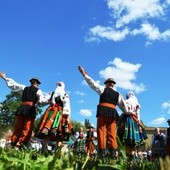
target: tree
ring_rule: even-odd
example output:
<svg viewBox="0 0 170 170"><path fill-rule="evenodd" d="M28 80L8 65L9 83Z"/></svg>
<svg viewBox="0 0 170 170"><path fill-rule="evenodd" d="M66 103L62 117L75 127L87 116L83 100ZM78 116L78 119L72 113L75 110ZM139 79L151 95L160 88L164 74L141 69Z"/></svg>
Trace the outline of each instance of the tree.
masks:
<svg viewBox="0 0 170 170"><path fill-rule="evenodd" d="M84 131L86 129L85 125L84 125L81 123L74 120L70 121L72 122L74 132L75 132L79 131L80 127L82 127Z"/></svg>
<svg viewBox="0 0 170 170"><path fill-rule="evenodd" d="M15 112L19 106L21 102L21 99L19 94L15 92L12 91L10 94L6 95L6 100L1 103L2 105L0 109L0 126L3 128L11 127L14 123L15 117Z"/></svg>
<svg viewBox="0 0 170 170"><path fill-rule="evenodd" d="M3 130L5 128L9 128L13 127L15 119L15 113L19 106L20 106L21 102L21 97L19 93L12 91L11 92L11 93L7 95L6 94L6 99L1 103L0 112L0 126ZM37 114L41 113L42 112L42 108L43 107L39 106L37 108Z"/></svg>

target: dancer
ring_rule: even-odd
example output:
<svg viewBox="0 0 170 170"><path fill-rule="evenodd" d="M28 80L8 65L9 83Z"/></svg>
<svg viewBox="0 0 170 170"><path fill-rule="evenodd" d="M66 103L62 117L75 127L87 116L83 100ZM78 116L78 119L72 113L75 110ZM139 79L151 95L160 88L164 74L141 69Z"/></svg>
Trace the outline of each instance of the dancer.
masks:
<svg viewBox="0 0 170 170"><path fill-rule="evenodd" d="M125 147L126 151L127 154L132 156L135 149L135 147L140 146L142 143L143 145L144 140L148 138L142 125L140 121L140 105L134 93L135 92L129 91L126 95L126 102L125 100L129 112L133 112L135 114L131 115L127 115L123 113L120 117L120 122L118 126L118 135L120 139L123 143Z"/></svg>
<svg viewBox="0 0 170 170"><path fill-rule="evenodd" d="M97 136L98 140L99 156L104 157L106 152L106 149L108 149L111 157L115 157L116 150L118 149L117 140L116 138L117 134L117 122L119 118L119 115L116 109L116 104L124 113L128 114L132 114L133 113L128 113L128 110L124 100L121 94L114 90L113 89L113 88L116 83L114 79L113 78L109 78L104 82L105 86L106 87L102 86L94 81L86 72L81 66L78 66L78 68L85 80L92 89L98 93L100 97L98 106L97 107L97 116L96 114L97 120Z"/></svg>
<svg viewBox="0 0 170 170"><path fill-rule="evenodd" d="M16 119L14 127L14 131L12 136L11 139L11 144L12 146L16 146L20 148L25 145L27 145L31 138L32 133L34 125L34 121L36 117L36 104L39 103L45 103L44 97L42 92L38 87L41 83L38 78L34 78L30 79L31 86L26 86L22 84L20 84L16 82L12 79L7 77L5 73L0 72L0 77L4 79L8 87L12 90L17 92L22 95L22 102L15 114L16 114Z"/></svg>
<svg viewBox="0 0 170 170"><path fill-rule="evenodd" d="M166 154L166 147L165 134L163 133L161 133L160 128L156 127L158 128L155 128L155 131L152 137L152 149L151 147L153 158L164 157Z"/></svg>
<svg viewBox="0 0 170 170"><path fill-rule="evenodd" d="M69 95L65 92L65 86L64 82L60 81L61 82L57 82L57 86L54 92L53 92L50 101L51 99L51 104L46 110L43 116L42 115L42 120L40 121L39 130L36 137L43 138L43 146L45 149L50 140L56 140L58 148L62 143L62 141L68 141L70 133L73 133L73 129L72 125L70 121L70 115L71 111Z"/></svg>
<svg viewBox="0 0 170 170"><path fill-rule="evenodd" d="M91 125L89 125L87 132L85 146L85 152L88 154L86 155L93 156L95 150L95 146L94 141L97 137L96 133L95 135L94 127Z"/></svg>

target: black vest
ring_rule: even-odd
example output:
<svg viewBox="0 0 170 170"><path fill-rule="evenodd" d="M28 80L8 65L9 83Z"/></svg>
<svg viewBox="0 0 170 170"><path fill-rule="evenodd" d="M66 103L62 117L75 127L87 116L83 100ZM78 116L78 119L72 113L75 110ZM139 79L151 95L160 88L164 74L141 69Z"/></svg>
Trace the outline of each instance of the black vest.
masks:
<svg viewBox="0 0 170 170"><path fill-rule="evenodd" d="M35 105L37 103L38 99L36 94L38 90L39 89L33 86L28 86L30 87L25 87L25 88L22 94L22 102L26 101L30 101L34 103Z"/></svg>
<svg viewBox="0 0 170 170"><path fill-rule="evenodd" d="M104 102L108 103L113 104L116 106L118 101L119 93L115 91L111 88L105 88L104 92L101 95L99 101L99 103ZM107 117L110 117L116 120L116 122L119 118L119 116L116 109L111 108L106 106L101 106L100 103L97 107L97 116L96 114L97 118L99 115Z"/></svg>
<svg viewBox="0 0 170 170"><path fill-rule="evenodd" d="M38 90L39 89L33 86L28 86L30 87L25 87L24 91L23 89L22 98L22 102L33 102L34 104L32 106L28 105L23 105L22 103L16 112L17 117L18 116L21 115L25 115L27 116L35 119L36 115L36 109L35 104L37 103L38 99L36 94Z"/></svg>
<svg viewBox="0 0 170 170"><path fill-rule="evenodd" d="M119 97L119 93L115 91L111 88L105 88L105 89L101 96L100 95L100 99L99 102L103 102L110 103L116 105L117 105L118 97Z"/></svg>

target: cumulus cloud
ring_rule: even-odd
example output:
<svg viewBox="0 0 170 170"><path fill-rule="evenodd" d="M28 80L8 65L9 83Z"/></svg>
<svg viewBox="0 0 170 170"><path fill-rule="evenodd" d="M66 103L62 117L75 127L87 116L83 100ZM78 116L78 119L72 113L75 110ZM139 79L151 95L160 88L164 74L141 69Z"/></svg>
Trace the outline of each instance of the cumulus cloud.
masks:
<svg viewBox="0 0 170 170"><path fill-rule="evenodd" d="M110 12L110 15L113 20L110 21L111 24L107 26L98 25L93 27L89 29L89 33L85 40L88 42L93 42L91 41L99 42L104 39L110 40L113 41L120 41L124 40L127 36L137 36L141 35L146 37L147 41L146 44L150 44L154 41L159 41L160 40L165 41L170 40L170 29L168 28L168 24L167 22L169 10L167 10L170 4L170 0L163 0L165 1L157 0L121 0L107 0L106 3L107 1L108 8ZM161 30L161 28L159 28L163 23L164 25L164 30Z"/></svg>
<svg viewBox="0 0 170 170"><path fill-rule="evenodd" d="M142 24L140 29L135 29L132 31L131 32L132 35L139 35L137 34L145 35L147 40L150 41L161 40L166 41L170 39L170 29L167 30L163 32L160 32L159 28L154 25L152 25L148 23L143 23L145 24Z"/></svg>
<svg viewBox="0 0 170 170"><path fill-rule="evenodd" d="M85 96L86 94L86 93L78 91L77 91L74 93L81 96Z"/></svg>
<svg viewBox="0 0 170 170"><path fill-rule="evenodd" d="M99 25L97 26L96 26L90 29L89 38L86 39L86 42L98 41L98 42L102 40L100 39L106 39L114 41L122 41L129 33L129 32L128 28L126 28L122 30L117 30L111 27L104 27Z"/></svg>
<svg viewBox="0 0 170 170"><path fill-rule="evenodd" d="M107 0L108 7L111 11L111 14L113 18L117 19L116 22L116 27L118 28L135 21L140 19L153 18L159 18L159 17L164 15L164 12L163 5L161 5L159 0L132 0Z"/></svg>
<svg viewBox="0 0 170 170"><path fill-rule="evenodd" d="M81 115L85 117L91 117L92 115L92 110L90 109L81 109L80 112Z"/></svg>
<svg viewBox="0 0 170 170"><path fill-rule="evenodd" d="M142 83L137 84L134 82L136 79L136 74L141 66L141 64L133 64L129 62L123 61L119 58L115 58L114 60L109 62L107 67L103 70L102 69L99 73L102 78L106 79L110 77L110 78L114 78L116 82L116 86L117 88L121 88L127 90L131 90L135 92L135 93L139 93L145 91L146 89L145 85Z"/></svg>
<svg viewBox="0 0 170 170"><path fill-rule="evenodd" d="M166 102L162 103L162 108L168 111L167 112L169 115L170 113L170 102Z"/></svg>
<svg viewBox="0 0 170 170"><path fill-rule="evenodd" d="M150 123L153 125L158 126L166 122L166 119L164 117L160 117L160 118L155 119Z"/></svg>

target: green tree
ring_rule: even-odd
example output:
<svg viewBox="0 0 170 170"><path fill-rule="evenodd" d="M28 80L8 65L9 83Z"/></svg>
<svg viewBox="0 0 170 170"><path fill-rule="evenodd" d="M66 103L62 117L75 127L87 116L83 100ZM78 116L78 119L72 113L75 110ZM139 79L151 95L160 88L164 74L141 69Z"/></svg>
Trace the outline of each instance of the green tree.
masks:
<svg viewBox="0 0 170 170"><path fill-rule="evenodd" d="M7 128L13 127L15 119L15 113L19 106L20 106L21 102L21 95L19 93L12 91L11 92L11 93L7 95L6 94L6 99L1 103L0 112L0 126L2 129ZM42 112L42 108L43 107L39 106L37 108L37 114L40 114Z"/></svg>
<svg viewBox="0 0 170 170"><path fill-rule="evenodd" d="M84 127L83 128L84 131L86 129L85 125L81 123L74 120L71 120L73 126L74 132L75 132L79 131L80 127Z"/></svg>

